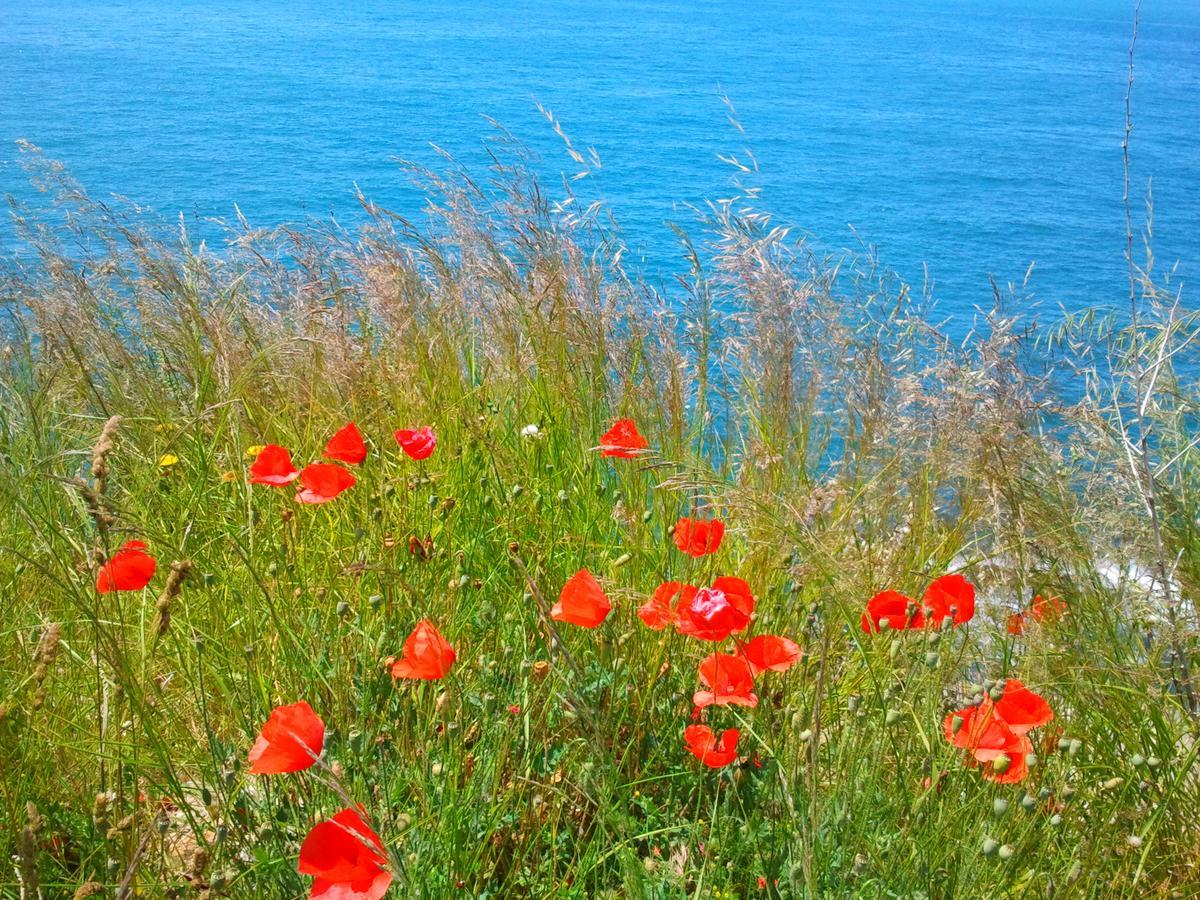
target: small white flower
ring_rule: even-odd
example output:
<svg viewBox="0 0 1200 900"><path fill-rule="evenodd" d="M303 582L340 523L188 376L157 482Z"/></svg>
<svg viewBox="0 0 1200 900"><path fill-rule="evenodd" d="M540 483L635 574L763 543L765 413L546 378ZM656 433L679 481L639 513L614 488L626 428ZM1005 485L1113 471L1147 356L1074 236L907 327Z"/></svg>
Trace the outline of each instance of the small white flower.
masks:
<svg viewBox="0 0 1200 900"><path fill-rule="evenodd" d="M523 427L520 432L522 436L531 439L540 439L542 434L537 424L532 423Z"/></svg>

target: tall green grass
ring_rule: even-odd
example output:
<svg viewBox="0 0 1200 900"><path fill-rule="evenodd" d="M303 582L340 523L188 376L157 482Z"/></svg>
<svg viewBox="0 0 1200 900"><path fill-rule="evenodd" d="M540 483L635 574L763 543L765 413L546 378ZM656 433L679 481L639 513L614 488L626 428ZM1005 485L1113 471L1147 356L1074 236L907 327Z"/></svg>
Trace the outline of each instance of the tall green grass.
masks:
<svg viewBox="0 0 1200 900"><path fill-rule="evenodd" d="M936 309L866 256L820 254L760 213L753 191L707 209L685 244L676 288L661 294L621 267L622 238L583 200L554 208L520 165L499 165L480 183L458 172L424 173L428 219L416 224L364 202L365 227L258 231L235 222L219 250L150 230L32 157L54 212L16 216L28 253L6 265L0 297L5 333L0 402L0 847L0 894L48 897L82 895L297 897L309 890L294 861L306 829L345 804L306 774L266 779L246 775L245 755L272 706L305 698L327 721L326 756L403 866L391 896L874 897L1192 896L1199 891L1195 602L1200 575L1195 314L1147 267L1137 273L1136 318L1088 313L1041 326L1019 315L1021 288L1000 292L964 342L938 330ZM682 750L699 660L712 648L641 625L633 611L666 578L703 585L720 573L745 577L759 598L755 630L790 635L804 646L803 664L760 681L758 709L709 711L710 724L742 728L742 763L710 772ZM1018 676L1054 706L1028 781L1015 787L989 783L942 736L942 718L987 683ZM372 448L354 489L321 508L246 483L247 448L275 441L306 462L351 418ZM964 572L981 590L975 621L956 631L865 634L858 623L867 599L884 587L915 593L945 571ZM385 665L420 618L431 617L460 653L445 682L394 684ZM598 575L617 607L601 629L549 628L538 606L583 565ZM161 570L146 592L97 595L97 561L131 536L147 540ZM678 516L699 510L722 517L730 528L719 554L694 561L675 550L667 532ZM634 417L655 452L636 461L602 459L593 448L617 415ZM1005 623L1037 593L1066 600L1068 615L1014 638ZM421 465L398 454L390 432L416 423L435 426L440 449ZM192 567L163 624L156 593L173 559ZM96 484L93 447L116 415L107 480ZM433 538L429 558L409 553L409 537Z"/></svg>

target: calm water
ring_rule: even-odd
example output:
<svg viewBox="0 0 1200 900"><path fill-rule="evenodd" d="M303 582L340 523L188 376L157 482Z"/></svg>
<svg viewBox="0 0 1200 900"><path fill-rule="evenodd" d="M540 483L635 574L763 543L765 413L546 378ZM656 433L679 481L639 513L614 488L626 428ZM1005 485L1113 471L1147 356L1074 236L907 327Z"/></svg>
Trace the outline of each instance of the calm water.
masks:
<svg viewBox="0 0 1200 900"><path fill-rule="evenodd" d="M987 275L1017 281L1035 260L1034 295L1049 306L1120 302L1124 289L1120 153L1130 4L1100 0L942 0L936 2L832 4L760 0L754 4L692 0L395 3L193 0L0 0L0 191L27 194L12 141L23 136L64 162L94 194L120 193L169 216L230 216L235 200L254 223L269 224L331 213L352 220L354 182L376 200L411 214L420 203L392 161L397 155L429 162L431 141L478 165L490 115L541 152L545 171L575 170L532 102L552 107L578 145L595 147L605 166L590 188L609 200L628 236L658 266L671 262L675 247L664 220L689 221L685 204L727 195L730 170L715 157L750 143L760 162L765 205L833 247L853 244L850 224L900 273L919 283L927 262L944 312L965 321L975 303L988 303ZM1145 0L1135 93L1134 178L1139 195L1153 176L1156 257L1194 279L1200 271L1200 4L1193 0ZM743 139L726 126L719 90L730 96L748 133Z"/></svg>

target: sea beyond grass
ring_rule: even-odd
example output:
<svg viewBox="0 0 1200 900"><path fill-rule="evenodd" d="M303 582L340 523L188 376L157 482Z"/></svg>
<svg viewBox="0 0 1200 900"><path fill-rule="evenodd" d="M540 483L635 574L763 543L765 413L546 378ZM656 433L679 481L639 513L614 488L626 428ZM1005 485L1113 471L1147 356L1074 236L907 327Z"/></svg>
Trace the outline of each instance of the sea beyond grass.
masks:
<svg viewBox="0 0 1200 900"><path fill-rule="evenodd" d="M522 167L419 173L429 218L414 224L364 201L365 227L258 230L238 222L217 250L90 199L58 167L30 158L55 212L15 216L27 252L0 274L4 342L0 387L0 782L0 896L302 897L323 887L296 869L309 831L353 804L378 835L391 897L1191 897L1200 892L1196 596L1200 586L1197 313L1144 263L1130 266L1130 310L1035 322L1014 314L1019 298L1000 290L962 343L939 331L936 307L867 257L815 254L741 194L708 208L684 242L683 271L666 297L622 267L622 240L597 206L549 203ZM708 642L680 622L653 630L639 612L663 582L731 588L741 578L755 597L750 623ZM344 465L356 482L324 503L296 503L296 487L249 483L264 445L281 445L302 470L349 421L364 435L366 459ZM716 650L741 661L738 641L767 634L794 640L803 656L752 676L756 702L696 707L702 661ZM251 774L250 753L273 710L304 700L324 723L323 745L281 774ZM1002 752L953 722L956 710L1000 708L1015 679L1045 701L1034 727L1006 712ZM551 611L579 569L589 570L612 608L593 629ZM102 592L127 541L143 541L158 567L144 588ZM394 678L421 650L405 641L426 620L455 652L418 666L428 678ZM729 758L688 752L685 728L739 731ZM614 457L607 432L620 418L632 420L646 448ZM724 523L719 546L677 535L681 517ZM885 590L906 594L888 628L872 622ZM395 431L430 426L437 446L423 453ZM974 586L939 612L929 585ZM590 592L576 618L599 612Z"/></svg>

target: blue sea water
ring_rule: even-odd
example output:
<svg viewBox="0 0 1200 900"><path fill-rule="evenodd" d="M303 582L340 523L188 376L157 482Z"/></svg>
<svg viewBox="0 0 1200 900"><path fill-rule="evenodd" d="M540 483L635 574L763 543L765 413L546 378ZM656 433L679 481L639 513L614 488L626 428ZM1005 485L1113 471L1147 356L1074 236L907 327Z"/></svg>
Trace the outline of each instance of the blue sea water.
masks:
<svg viewBox="0 0 1200 900"><path fill-rule="evenodd" d="M604 165L586 188L608 201L632 245L655 267L672 267L679 253L666 221L690 222L689 204L729 195L730 168L717 157L750 147L759 161L762 205L830 247L873 243L883 261L919 286L926 265L943 313L962 323L991 296L987 278L1018 282L1033 262L1032 294L1043 307L1118 304L1126 293L1120 150L1133 0L931 0L835 3L693 0L537 0L369 3L340 0L0 0L0 191L28 196L14 141L25 137L61 161L97 196L116 192L148 206L165 219L231 217L235 201L254 224L266 225L331 214L348 223L358 215L354 185L382 204L413 215L421 202L394 162L397 156L431 163L434 143L476 168L486 165L487 116L498 120L540 153L547 174L578 170L534 105L537 100L555 112L578 147L594 147ZM1155 251L1160 271L1177 264L1181 278L1200 276L1200 8L1196 0L1145 0L1137 50L1132 167L1138 218L1152 177ZM726 124L722 93L735 104L745 135Z"/></svg>

